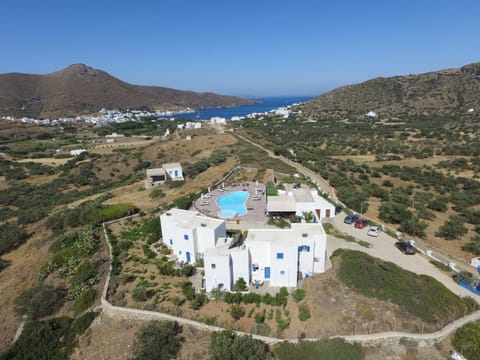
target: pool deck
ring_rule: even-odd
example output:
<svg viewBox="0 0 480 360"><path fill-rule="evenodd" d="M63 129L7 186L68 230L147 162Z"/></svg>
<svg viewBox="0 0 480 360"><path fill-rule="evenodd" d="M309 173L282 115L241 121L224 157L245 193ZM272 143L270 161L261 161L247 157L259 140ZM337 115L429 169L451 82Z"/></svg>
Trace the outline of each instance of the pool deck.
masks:
<svg viewBox="0 0 480 360"><path fill-rule="evenodd" d="M193 202L193 206L196 210L207 216L214 218L223 219L229 222L254 222L267 223L267 203L266 188L264 184L259 183L257 187L256 182L244 182L242 183L234 183L223 188L219 187L213 190L209 193L204 194L203 199L201 197ZM250 194L246 201L247 214L240 216L236 216L232 218L223 218L218 215L221 209L217 204L216 200L229 193L238 191L246 191ZM263 190L256 192L256 188Z"/></svg>

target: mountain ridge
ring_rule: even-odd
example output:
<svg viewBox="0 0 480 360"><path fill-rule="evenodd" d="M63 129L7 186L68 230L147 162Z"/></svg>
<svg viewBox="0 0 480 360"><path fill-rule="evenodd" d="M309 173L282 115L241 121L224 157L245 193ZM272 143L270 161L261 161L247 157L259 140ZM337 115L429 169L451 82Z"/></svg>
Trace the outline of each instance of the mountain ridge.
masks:
<svg viewBox="0 0 480 360"><path fill-rule="evenodd" d="M423 115L439 115L444 116L466 114L470 108L480 112L480 62L456 68L409 75L388 77L378 77L356 84L348 85L337 88L311 100L298 107L309 116L343 116L347 114L362 115L372 111L381 116L405 117Z"/></svg>
<svg viewBox="0 0 480 360"><path fill-rule="evenodd" d="M232 96L220 95L209 92L201 93L180 90L157 86L146 86L130 84L110 75L104 71L81 64L72 64L66 68L45 74L38 74L12 73L0 74L0 115L20 117L34 117L38 118L71 116L87 114L98 112L102 108L116 109L135 108L145 108L162 111L169 110L181 110L187 108L223 107L236 106L254 103L254 101Z"/></svg>

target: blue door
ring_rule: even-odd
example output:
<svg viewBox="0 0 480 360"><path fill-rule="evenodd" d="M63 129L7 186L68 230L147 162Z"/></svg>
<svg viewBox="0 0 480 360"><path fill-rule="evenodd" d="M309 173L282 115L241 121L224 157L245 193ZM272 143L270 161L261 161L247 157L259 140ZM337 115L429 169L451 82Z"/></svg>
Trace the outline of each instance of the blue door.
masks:
<svg viewBox="0 0 480 360"><path fill-rule="evenodd" d="M175 177L178 177L178 170L176 170L174 171Z"/></svg>
<svg viewBox="0 0 480 360"><path fill-rule="evenodd" d="M264 275L265 279L270 279L270 267L265 267L264 271Z"/></svg>
<svg viewBox="0 0 480 360"><path fill-rule="evenodd" d="M190 252L186 252L186 262L189 263L191 262L191 259Z"/></svg>

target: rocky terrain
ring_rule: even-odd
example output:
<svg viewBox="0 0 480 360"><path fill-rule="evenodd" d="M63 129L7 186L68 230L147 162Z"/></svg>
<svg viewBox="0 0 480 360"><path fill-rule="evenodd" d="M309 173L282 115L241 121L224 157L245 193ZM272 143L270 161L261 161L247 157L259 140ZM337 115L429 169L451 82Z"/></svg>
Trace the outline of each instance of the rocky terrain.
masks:
<svg viewBox="0 0 480 360"><path fill-rule="evenodd" d="M212 93L198 93L161 87L132 85L122 81L101 70L94 69L82 64L74 64L62 70L43 75L14 73L0 74L0 115L7 116L44 118L51 117L72 116L97 112L102 108L113 109L133 109L146 108L152 110L175 110L188 108L227 107L248 104L252 101L237 97L220 95Z"/></svg>
<svg viewBox="0 0 480 360"><path fill-rule="evenodd" d="M427 116L437 115L444 116L460 116L465 119L475 118L480 110L480 63L474 63L460 68L437 71L423 74L389 77L390 78L378 77L359 84L344 86L324 94L302 105L301 110L309 116L321 115L325 116L340 115L344 116L349 114L364 115L372 111L381 117L394 117Z"/></svg>

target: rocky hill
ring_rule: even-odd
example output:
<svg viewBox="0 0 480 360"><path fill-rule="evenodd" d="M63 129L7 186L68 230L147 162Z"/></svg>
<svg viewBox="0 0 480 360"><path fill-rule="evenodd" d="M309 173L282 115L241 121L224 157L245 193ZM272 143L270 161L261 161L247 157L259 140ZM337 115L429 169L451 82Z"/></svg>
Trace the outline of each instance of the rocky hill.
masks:
<svg viewBox="0 0 480 360"><path fill-rule="evenodd" d="M476 116L480 111L480 63L475 63L456 69L444 70L422 74L392 77L386 78L380 77L358 84L341 87L320 96L304 104L301 108L307 116L362 115L372 111L383 117L405 117L423 115L429 116L434 115Z"/></svg>
<svg viewBox="0 0 480 360"><path fill-rule="evenodd" d="M173 110L189 108L221 107L238 106L252 102L242 98L218 95L213 93L198 93L161 87L131 85L116 78L101 70L94 69L82 64L74 64L62 70L48 74L40 75L14 73L0 74L0 115L7 115L19 117L54 118L64 116L70 116L97 112L102 108L112 109L141 108L160 110Z"/></svg>

